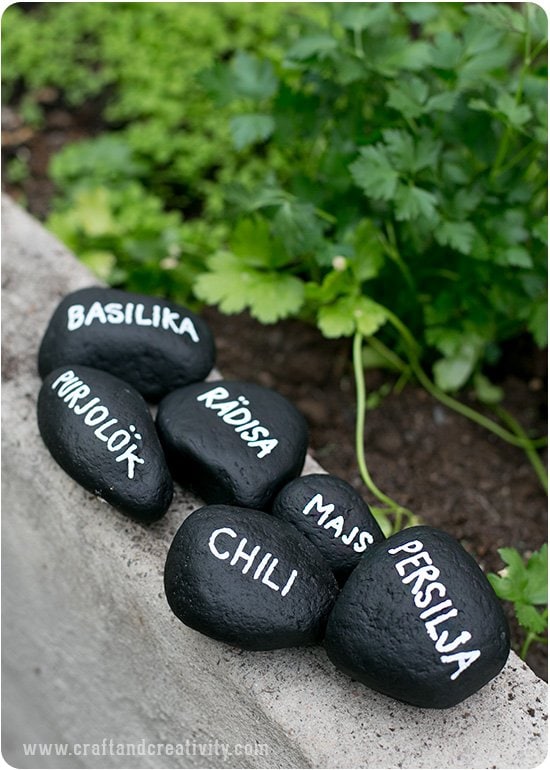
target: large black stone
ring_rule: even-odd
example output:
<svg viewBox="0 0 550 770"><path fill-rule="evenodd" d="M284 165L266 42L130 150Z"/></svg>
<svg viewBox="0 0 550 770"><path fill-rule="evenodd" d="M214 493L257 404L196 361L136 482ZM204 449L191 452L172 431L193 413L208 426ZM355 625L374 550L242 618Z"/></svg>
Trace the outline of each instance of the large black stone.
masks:
<svg viewBox="0 0 550 770"><path fill-rule="evenodd" d="M295 479L283 488L274 501L272 511L274 515L294 525L318 548L333 570L339 581L343 581L359 562L362 556L373 543L383 540L384 536L370 509L353 487L338 477L327 474L311 474Z"/></svg>
<svg viewBox="0 0 550 770"><path fill-rule="evenodd" d="M219 381L191 385L171 393L160 403L157 418L157 427L174 477L183 484L194 489L207 503L221 503L265 510L281 487L299 474L303 466L308 443L307 426L303 417L292 404L274 391L252 383L229 381Z"/></svg>
<svg viewBox="0 0 550 770"><path fill-rule="evenodd" d="M215 349L212 335L205 321L185 308L162 299L105 288L86 288L67 295L54 312L41 344L39 354L39 371L42 378L59 366L79 364L106 371L130 383L148 400L155 401L174 389L205 378L214 365Z"/></svg>
<svg viewBox="0 0 550 770"><path fill-rule="evenodd" d="M404 702L427 708L445 708L458 704L478 690L499 673L507 659L509 651L509 631L503 611L488 581L471 556L449 535L430 527L420 526L404 530L369 549L344 586L328 621L325 645L330 659L340 670L370 687Z"/></svg>
<svg viewBox="0 0 550 770"><path fill-rule="evenodd" d="M174 614L185 624L215 639L247 649L265 650L311 644L321 640L328 615L337 593L337 586L331 571L315 547L291 526L259 511L222 505L203 507L190 515L177 532L168 553L164 578L167 600Z"/></svg>
<svg viewBox="0 0 550 770"><path fill-rule="evenodd" d="M141 395L129 385L107 373L83 366L71 366L56 369L45 378L39 394L37 412L40 433L52 456L67 473L87 490L99 496L122 512L139 521L150 522L159 519L166 511L172 499L173 485L148 407Z"/></svg>

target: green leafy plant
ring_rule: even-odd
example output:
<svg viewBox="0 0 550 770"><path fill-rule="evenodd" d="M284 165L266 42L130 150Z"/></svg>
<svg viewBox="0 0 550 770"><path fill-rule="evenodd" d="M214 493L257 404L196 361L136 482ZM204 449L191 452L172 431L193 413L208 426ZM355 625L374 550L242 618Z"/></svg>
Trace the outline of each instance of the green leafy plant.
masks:
<svg viewBox="0 0 550 770"><path fill-rule="evenodd" d="M254 151L238 155L232 148L230 122L239 105L227 106L222 110L207 98L199 73L244 46L265 54L277 48L274 41L284 23L288 36L292 37L297 14L319 15L316 6L273 4L115 3L39 4L29 10L12 5L3 16L3 96L24 120L40 125L52 106L75 109L86 103L97 108L89 128L99 136L67 146L54 157L50 171L57 190L52 217L46 222L103 280L145 291L155 291L191 303L194 277L203 269L204 257L224 245L228 229L222 216L223 196L217 175L248 181L256 173ZM258 73L248 76L246 56L235 74L252 95ZM251 130L236 117L236 128L247 143ZM12 176L23 171L12 163L9 167ZM97 231L99 221L104 220L101 233ZM260 122L252 130L264 131Z"/></svg>
<svg viewBox="0 0 550 770"><path fill-rule="evenodd" d="M96 275L113 285L123 285L129 290L146 292L152 294L176 294L187 301L193 301L189 288L195 276L200 272L202 261L196 256L217 237L199 220L185 223L177 212L165 212L158 197L149 194L139 182L134 181L117 190L101 186L84 186L73 194L70 209L52 214L49 219L49 228L64 241Z"/></svg>
<svg viewBox="0 0 550 770"><path fill-rule="evenodd" d="M513 604L516 618L526 633L520 654L524 660L531 644L537 642L547 643L548 609L548 547L545 543L539 551L535 551L525 563L516 548L502 548L497 551L507 566L498 574L490 573L488 578L498 597Z"/></svg>
<svg viewBox="0 0 550 770"><path fill-rule="evenodd" d="M236 151L255 146L265 157L263 180L251 185L233 183L226 185L227 215L237 221L226 250L207 259L208 272L198 278L194 288L198 297L231 313L247 308L262 321L297 314L315 321L326 337L354 336L355 371L360 409L363 348L417 380L445 404L525 450L545 487L546 474L532 441L499 405L494 420L457 400L451 393L472 383L482 403L495 406L502 394L487 378L483 368L498 361L502 341L527 332L541 348L546 345L546 74L544 54L547 42L546 17L535 5L525 4L520 11L501 5L356 3L330 5L325 21L304 21L302 33L281 57L262 58L243 53L206 76L213 97L243 105L231 124ZM363 420L357 419L358 456L365 484L401 520L404 510L378 493L361 458Z"/></svg>
<svg viewBox="0 0 550 770"><path fill-rule="evenodd" d="M378 331L388 318L381 316L379 305L388 305L411 328L423 354L435 353L434 380L442 390L456 390L467 382L483 361L494 360L499 342L528 328L542 346L546 329L541 311L545 304L545 175L541 165L545 149L543 61L537 58L545 44L544 19L529 5L523 15L509 9L453 8L451 14L428 3L421 11L396 4L360 4L333 6L327 25L310 27L276 65L241 53L223 73L224 99L238 98L250 107L232 132L236 147L267 140L267 151L285 157L278 174L266 168L265 182L253 189L228 189L228 200L248 221L251 250L257 228L262 245L255 262L297 276L303 282L302 310L315 318L326 336L350 335L360 327L366 337ZM206 301L220 302L214 283L202 279L197 291ZM214 257L212 273L229 268ZM235 270L251 256L236 254ZM415 21L417 39L410 42L411 21ZM252 313L258 312L253 300L247 303ZM272 254L264 244L272 239Z"/></svg>

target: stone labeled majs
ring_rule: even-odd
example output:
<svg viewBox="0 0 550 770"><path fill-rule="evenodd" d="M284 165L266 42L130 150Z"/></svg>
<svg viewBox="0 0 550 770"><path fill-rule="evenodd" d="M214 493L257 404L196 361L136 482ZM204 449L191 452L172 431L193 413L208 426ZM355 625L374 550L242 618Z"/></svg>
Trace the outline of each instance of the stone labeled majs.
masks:
<svg viewBox="0 0 550 770"><path fill-rule="evenodd" d="M139 393L126 383L104 372L83 366L69 366L56 369L47 376L42 385L38 400L37 414L40 433L52 456L67 473L87 490L100 497L128 516L143 522L150 522L158 519L165 513L172 499L173 485L147 404Z"/></svg>
<svg viewBox="0 0 550 770"><path fill-rule="evenodd" d="M130 383L148 400L155 401L174 389L205 378L214 365L215 349L213 337L205 321L186 309L163 299L104 288L86 288L67 295L54 312L41 344L39 354L39 372L43 378L52 370L64 365L83 365L106 371Z"/></svg>
<svg viewBox="0 0 550 770"><path fill-rule="evenodd" d="M274 501L272 511L273 515L285 520L297 527L321 552L341 582L345 579L372 545L384 539L384 535L367 505L353 487L338 477L327 474L309 474L294 480L283 488Z"/></svg>
<svg viewBox="0 0 550 770"><path fill-rule="evenodd" d="M221 503L265 510L282 486L301 472L305 458L308 440L307 426L304 418L292 404L274 391L252 383L221 380L191 385L171 393L160 403L157 418L157 427L174 477L184 485L192 488L208 503Z"/></svg>
<svg viewBox="0 0 550 770"><path fill-rule="evenodd" d="M184 624L215 639L247 649L263 650L311 644L321 640L328 615L337 593L337 586L333 574L315 547L291 526L263 512L224 505L204 506L191 514L180 527L170 547L165 568L165 592L172 611Z"/></svg>
<svg viewBox="0 0 550 770"><path fill-rule="evenodd" d="M500 672L509 655L509 631L503 611L487 579L473 559L456 540L446 533L426 526L408 528L373 546L353 572L341 592L328 621L325 645L330 659L340 670L370 687L404 702L427 708L445 708L456 705L477 691Z"/></svg>

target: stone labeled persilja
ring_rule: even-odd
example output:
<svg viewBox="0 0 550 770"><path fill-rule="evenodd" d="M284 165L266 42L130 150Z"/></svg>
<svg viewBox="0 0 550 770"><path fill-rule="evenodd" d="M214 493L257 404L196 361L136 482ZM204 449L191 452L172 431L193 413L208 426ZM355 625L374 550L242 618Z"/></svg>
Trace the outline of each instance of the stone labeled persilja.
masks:
<svg viewBox="0 0 550 770"><path fill-rule="evenodd" d="M106 371L128 382L148 400L155 401L174 389L204 379L213 367L215 358L215 347L213 337L205 321L188 310L163 299L104 288L86 288L67 295L54 312L41 344L39 354L39 371L42 378L58 366L78 364Z"/></svg>
<svg viewBox="0 0 550 770"><path fill-rule="evenodd" d="M105 372L82 366L72 366L57 368L45 378L39 394L37 412L39 429L43 440L55 460L69 475L86 489L137 521L150 522L159 519L166 511L172 499L173 484L147 404L139 393L126 383Z"/></svg>
<svg viewBox="0 0 550 770"><path fill-rule="evenodd" d="M314 546L291 526L263 512L224 505L204 506L192 513L180 527L170 547L165 567L164 579L166 596L172 611L184 624L213 638L245 649L265 650L311 644L321 640L327 617L337 595L337 585L330 569Z"/></svg>
<svg viewBox="0 0 550 770"><path fill-rule="evenodd" d="M384 539L384 535L367 505L353 487L338 477L328 474L311 474L297 478L284 487L274 500L272 511L273 515L294 525L318 548L333 570L338 580L342 582L356 566L363 555L373 544Z"/></svg>
<svg viewBox="0 0 550 770"><path fill-rule="evenodd" d="M404 702L426 708L446 708L456 705L474 693L498 674L506 662L509 652L509 631L503 611L488 581L471 556L450 535L430 527L419 526L406 529L373 546L352 573L338 598L328 621L325 644L330 659L344 673L374 689Z"/></svg>
<svg viewBox="0 0 550 770"><path fill-rule="evenodd" d="M193 489L208 503L221 503L265 510L282 486L299 474L303 466L308 442L307 426L304 418L292 404L276 392L255 384L235 381L217 381L190 385L171 393L160 403L157 418L157 427L173 476L184 485Z"/></svg>

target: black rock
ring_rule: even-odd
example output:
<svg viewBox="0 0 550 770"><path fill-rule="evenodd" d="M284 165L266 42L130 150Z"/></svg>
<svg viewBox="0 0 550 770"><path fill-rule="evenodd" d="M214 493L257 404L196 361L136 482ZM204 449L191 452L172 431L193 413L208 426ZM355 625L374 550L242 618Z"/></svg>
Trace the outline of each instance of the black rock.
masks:
<svg viewBox="0 0 550 770"><path fill-rule="evenodd" d="M353 487L338 477L327 474L311 474L295 479L283 488L274 501L272 511L273 515L285 520L297 527L320 551L333 570L339 581L343 581L359 562L366 550L374 543L384 539L384 535L367 505Z"/></svg>
<svg viewBox="0 0 550 770"><path fill-rule="evenodd" d="M155 401L174 389L205 378L214 365L215 349L213 338L208 326L201 318L182 307L162 299L105 288L86 288L67 295L58 306L51 319L41 344L39 354L39 371L42 378L60 366L80 364L109 372L131 384L148 400Z"/></svg>
<svg viewBox="0 0 550 770"><path fill-rule="evenodd" d="M303 417L294 406L276 392L252 383L229 381L217 381L191 385L171 393L160 403L157 418L157 427L174 477L197 492L208 503L221 503L265 510L282 486L301 472L308 444L307 426Z"/></svg>
<svg viewBox="0 0 550 770"><path fill-rule="evenodd" d="M190 515L177 532L168 553L164 577L167 600L174 614L185 624L215 639L247 649L265 650L311 644L321 640L328 615L337 593L337 586L331 571L316 548L291 526L259 511L222 505L202 507Z"/></svg>
<svg viewBox="0 0 550 770"><path fill-rule="evenodd" d="M446 708L458 704L478 690L499 673L507 659L509 651L509 631L503 611L488 581L471 556L448 534L427 526L418 526L404 530L369 549L344 586L329 618L325 642L327 653L337 668L375 690L410 704L426 708Z"/></svg>
<svg viewBox="0 0 550 770"><path fill-rule="evenodd" d="M42 385L38 400L38 424L41 435L52 456L67 473L87 490L99 496L125 514L142 522L149 522L159 519L166 511L172 499L173 485L148 407L141 395L129 385L107 373L83 366L59 367L48 375Z"/></svg>

